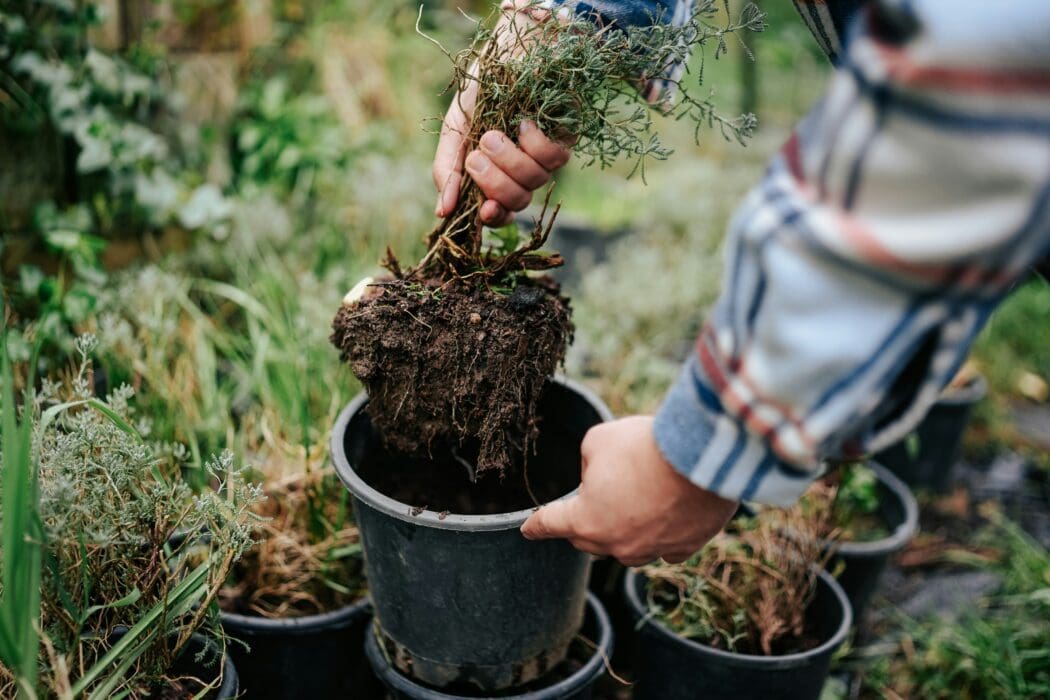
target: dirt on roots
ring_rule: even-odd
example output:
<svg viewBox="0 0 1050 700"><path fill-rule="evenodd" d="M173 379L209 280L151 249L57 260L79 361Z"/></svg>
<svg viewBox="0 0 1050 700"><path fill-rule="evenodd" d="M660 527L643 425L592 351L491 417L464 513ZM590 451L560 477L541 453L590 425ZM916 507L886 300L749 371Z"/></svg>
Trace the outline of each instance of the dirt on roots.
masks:
<svg viewBox="0 0 1050 700"><path fill-rule="evenodd" d="M459 285L436 286L398 280L375 283L362 300L341 307L333 323L332 341L367 390L371 420L389 449L418 456L430 455L438 446L456 450L470 444L470 456L477 450L477 464L464 464L478 474L495 472L502 475L529 450L538 432L536 407L545 382L562 362L572 335L569 304L549 277L520 282L512 292L504 293Z"/></svg>

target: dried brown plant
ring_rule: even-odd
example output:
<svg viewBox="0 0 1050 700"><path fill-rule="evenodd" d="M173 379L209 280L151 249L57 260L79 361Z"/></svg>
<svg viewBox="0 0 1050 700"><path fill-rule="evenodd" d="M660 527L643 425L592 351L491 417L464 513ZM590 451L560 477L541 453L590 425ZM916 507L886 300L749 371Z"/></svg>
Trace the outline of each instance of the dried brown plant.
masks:
<svg viewBox="0 0 1050 700"><path fill-rule="evenodd" d="M807 649L817 642L806 624L806 611L815 596L818 572L830 555L827 534L835 535L830 522L835 489L818 483L804 502L789 509L766 509L753 518L739 518L691 559L681 564L656 563L640 569L648 580L648 602L651 616L680 635L717 648L745 654L778 655Z"/></svg>

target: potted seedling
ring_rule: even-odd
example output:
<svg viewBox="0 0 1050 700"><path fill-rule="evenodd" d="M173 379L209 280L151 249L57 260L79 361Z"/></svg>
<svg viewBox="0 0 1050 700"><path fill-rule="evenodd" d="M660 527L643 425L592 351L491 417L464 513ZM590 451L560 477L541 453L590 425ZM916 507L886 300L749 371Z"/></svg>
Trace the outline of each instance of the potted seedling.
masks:
<svg viewBox="0 0 1050 700"><path fill-rule="evenodd" d="M854 622L859 626L863 619L869 600L878 586L881 575L890 556L904 548L918 529L918 505L910 489L886 468L874 462L864 463L858 462L844 465L832 473L827 482L835 484L830 518L823 536L833 554L828 565L850 600ZM803 497L803 502L823 497L825 485L819 484Z"/></svg>
<svg viewBox="0 0 1050 700"><path fill-rule="evenodd" d="M213 602L237 557L251 544L251 509L259 493L246 485L228 454L211 461L206 465L216 488L195 494L176 475L174 456L157 450L143 439L139 422L132 419L131 390L125 386L114 390L105 401L94 397L86 358L94 344L87 336L77 342L83 361L68 382L45 381L37 397L27 390L20 412L35 428L21 433L22 449L14 450L12 416L19 411L11 395L12 374L4 372L4 492L21 483L24 495L18 508L5 497L3 553L5 564L26 545L11 538L6 526L19 510L29 527L18 538L29 534L37 550L35 584L23 578L18 591L7 588L13 581L5 572L3 598L28 594L34 604L5 610L4 630L11 628L13 616L22 616L34 631L35 639L21 634L20 664L14 664L5 638L0 696L17 687L21 697L49 696L79 698L201 697L234 698L238 692L236 672L225 654L223 637L216 626ZM210 532L208 543L194 548L172 541L172 535L183 528ZM15 451L30 458L20 477L13 475ZM24 671L26 662L44 671L36 680Z"/></svg>
<svg viewBox="0 0 1050 700"><path fill-rule="evenodd" d="M468 176L462 180L457 206L429 233L427 253L417 265L404 268L390 251L384 261L388 277L365 281L349 293L335 319L332 340L368 392L345 409L332 435L332 452L340 475L352 493L363 542L379 642L399 672L440 689L455 682L492 692L536 679L562 660L583 619L589 558L562 542L527 543L517 531L534 507L570 493L580 482L579 445L588 428L610 416L603 404L575 383L550 380L562 360L572 332L568 301L545 272L561 264L560 255L542 252L559 207L550 205L550 192L530 235L522 237L514 226L487 234L479 216L484 196ZM750 6L739 22L717 27L711 24L719 7L710 0L679 27L660 22L631 30L594 14L531 21L531 12L511 13L494 24L481 22L471 47L451 57L459 94L475 92L465 142L473 148L490 129L516 135L526 119L548 134L572 135L577 153L604 166L620 158L633 159L637 170L668 153L654 134L653 111L639 104L638 79L664 76L667 83L681 83L666 69L713 40L722 52L727 34L744 26L761 27L762 16ZM711 102L681 89L675 103L663 102L664 110L702 127L713 124L729 137L744 139L755 125L750 115L732 121L719 115Z"/></svg>
<svg viewBox="0 0 1050 700"><path fill-rule="evenodd" d="M627 572L625 595L637 625L637 638L635 699L670 700L701 698L742 700L780 698L798 700L820 697L833 652L845 641L851 621L851 611L844 591L821 566L828 555L822 535L829 525L831 495L827 492L823 500L813 499L790 510L768 509L751 518L737 518L699 553L681 565L658 563Z"/></svg>
<svg viewBox="0 0 1050 700"><path fill-rule="evenodd" d="M987 381L970 365L965 365L952 380L916 429L903 440L876 454L874 459L885 466L909 486L943 492L950 486L952 470L960 456L963 436L969 424L974 408L987 394Z"/></svg>

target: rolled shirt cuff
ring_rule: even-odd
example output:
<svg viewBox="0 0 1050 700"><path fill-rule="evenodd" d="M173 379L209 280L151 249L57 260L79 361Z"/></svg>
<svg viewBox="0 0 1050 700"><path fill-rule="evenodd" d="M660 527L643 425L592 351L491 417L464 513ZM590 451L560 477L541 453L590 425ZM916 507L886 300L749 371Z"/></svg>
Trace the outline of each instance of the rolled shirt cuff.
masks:
<svg viewBox="0 0 1050 700"><path fill-rule="evenodd" d="M781 461L764 439L751 433L735 418L725 413L720 401L708 382L696 355L692 354L656 415L654 433L659 449L670 464L693 483L726 499L782 506L793 505L821 472L804 470Z"/></svg>

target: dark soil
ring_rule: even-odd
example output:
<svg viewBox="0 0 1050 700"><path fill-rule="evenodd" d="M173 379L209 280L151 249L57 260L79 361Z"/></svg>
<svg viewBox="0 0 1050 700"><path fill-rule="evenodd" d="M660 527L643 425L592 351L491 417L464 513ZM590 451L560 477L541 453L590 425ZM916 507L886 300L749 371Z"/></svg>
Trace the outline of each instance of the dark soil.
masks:
<svg viewBox="0 0 1050 700"><path fill-rule="evenodd" d="M538 435L528 456L518 454L501 478L485 478L472 482L464 463L472 464L480 448L474 439L454 451L446 444L439 446L432 457L414 457L387 450L371 424L370 407L357 415L346 433L346 452L355 469L367 483L382 493L416 509L467 515L507 513L525 509L559 498L579 485L581 471L579 447L588 428L600 421L600 416L583 400L559 385L551 383L543 392L538 403L536 421Z"/></svg>
<svg viewBox="0 0 1050 700"><path fill-rule="evenodd" d="M512 292L504 294L455 283L441 287L395 280L376 284L362 300L342 307L335 317L331 340L368 391L371 418L390 450L422 457L439 457L452 450L469 455L476 472L504 472L520 455L525 454L537 434L536 407L543 385L562 361L572 333L568 300L560 296L557 285L547 277L519 283Z"/></svg>

